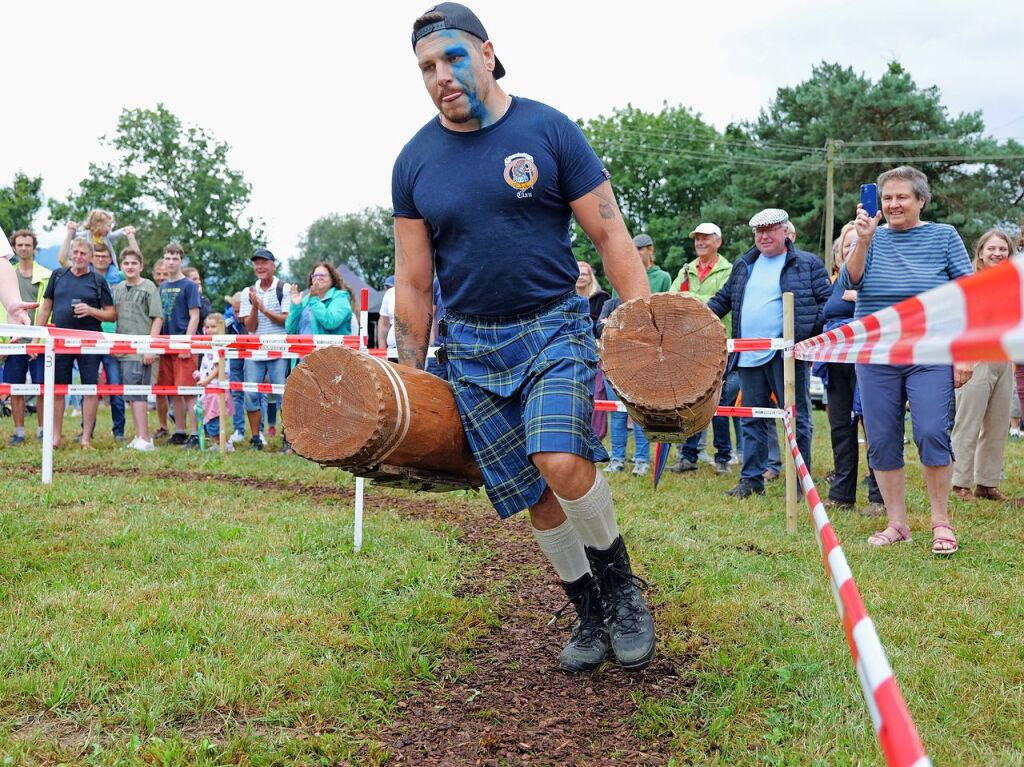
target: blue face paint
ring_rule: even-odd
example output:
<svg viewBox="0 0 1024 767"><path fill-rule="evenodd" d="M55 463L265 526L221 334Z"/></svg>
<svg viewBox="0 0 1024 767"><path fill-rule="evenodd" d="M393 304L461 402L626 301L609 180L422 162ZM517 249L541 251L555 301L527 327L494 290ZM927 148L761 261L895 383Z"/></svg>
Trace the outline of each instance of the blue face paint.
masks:
<svg viewBox="0 0 1024 767"><path fill-rule="evenodd" d="M436 33L452 41L445 49L444 54L452 70L452 77L467 99L470 117L480 122L482 128L496 121L500 115L493 114L481 97L473 68L476 49L460 31L445 31Z"/></svg>

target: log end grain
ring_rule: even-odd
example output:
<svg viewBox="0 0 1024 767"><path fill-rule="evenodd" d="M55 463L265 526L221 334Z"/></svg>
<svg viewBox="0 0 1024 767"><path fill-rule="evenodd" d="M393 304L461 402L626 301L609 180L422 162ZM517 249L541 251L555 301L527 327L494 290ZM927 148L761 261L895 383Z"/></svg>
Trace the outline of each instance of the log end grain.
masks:
<svg viewBox="0 0 1024 767"><path fill-rule="evenodd" d="M601 341L601 358L606 377L636 420L647 430L655 432L656 438L676 441L705 428L717 405L728 356L724 326L702 301L686 293L655 293L649 298L632 300L621 305L610 315L605 325Z"/></svg>

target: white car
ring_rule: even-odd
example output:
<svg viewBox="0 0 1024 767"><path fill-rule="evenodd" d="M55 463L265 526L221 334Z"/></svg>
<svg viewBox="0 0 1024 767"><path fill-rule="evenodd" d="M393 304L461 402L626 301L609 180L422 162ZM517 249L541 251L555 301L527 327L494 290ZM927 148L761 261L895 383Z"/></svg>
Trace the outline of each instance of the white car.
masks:
<svg viewBox="0 0 1024 767"><path fill-rule="evenodd" d="M822 379L814 375L810 375L810 396L812 404L824 408L827 404L827 394Z"/></svg>

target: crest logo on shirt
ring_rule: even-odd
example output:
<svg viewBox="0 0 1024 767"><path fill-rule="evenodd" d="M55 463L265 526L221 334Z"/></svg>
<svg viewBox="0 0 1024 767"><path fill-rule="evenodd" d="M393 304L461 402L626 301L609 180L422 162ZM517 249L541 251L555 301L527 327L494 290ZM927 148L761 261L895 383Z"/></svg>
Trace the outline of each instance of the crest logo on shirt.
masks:
<svg viewBox="0 0 1024 767"><path fill-rule="evenodd" d="M535 185L540 176L533 157L526 153L517 153L505 158L504 163L504 178L511 187L517 190L517 198L532 197L532 193L526 191Z"/></svg>

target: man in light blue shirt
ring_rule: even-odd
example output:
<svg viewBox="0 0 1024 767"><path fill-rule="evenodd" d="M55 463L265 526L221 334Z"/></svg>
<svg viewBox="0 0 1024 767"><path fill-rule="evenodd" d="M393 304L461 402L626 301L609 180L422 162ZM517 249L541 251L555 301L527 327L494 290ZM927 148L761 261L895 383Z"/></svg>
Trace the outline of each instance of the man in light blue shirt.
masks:
<svg viewBox="0 0 1024 767"><path fill-rule="evenodd" d="M749 220L756 244L735 263L729 280L707 304L719 318L732 312L733 338L781 338L783 329L782 294L791 291L794 295L795 339L799 341L820 333L823 323L823 308L831 293L832 287L822 262L817 256L796 249L787 233L788 214L782 209L765 209ZM736 354L743 405L749 407L771 407L773 393L780 407L784 401L783 360L781 351L766 350ZM743 421L744 457L739 483L727 495L743 498L764 492L764 473L767 467L770 440L777 439L774 420L750 418ZM811 415L809 391L809 368L797 359L796 364L796 429L798 446L809 469L811 441Z"/></svg>

